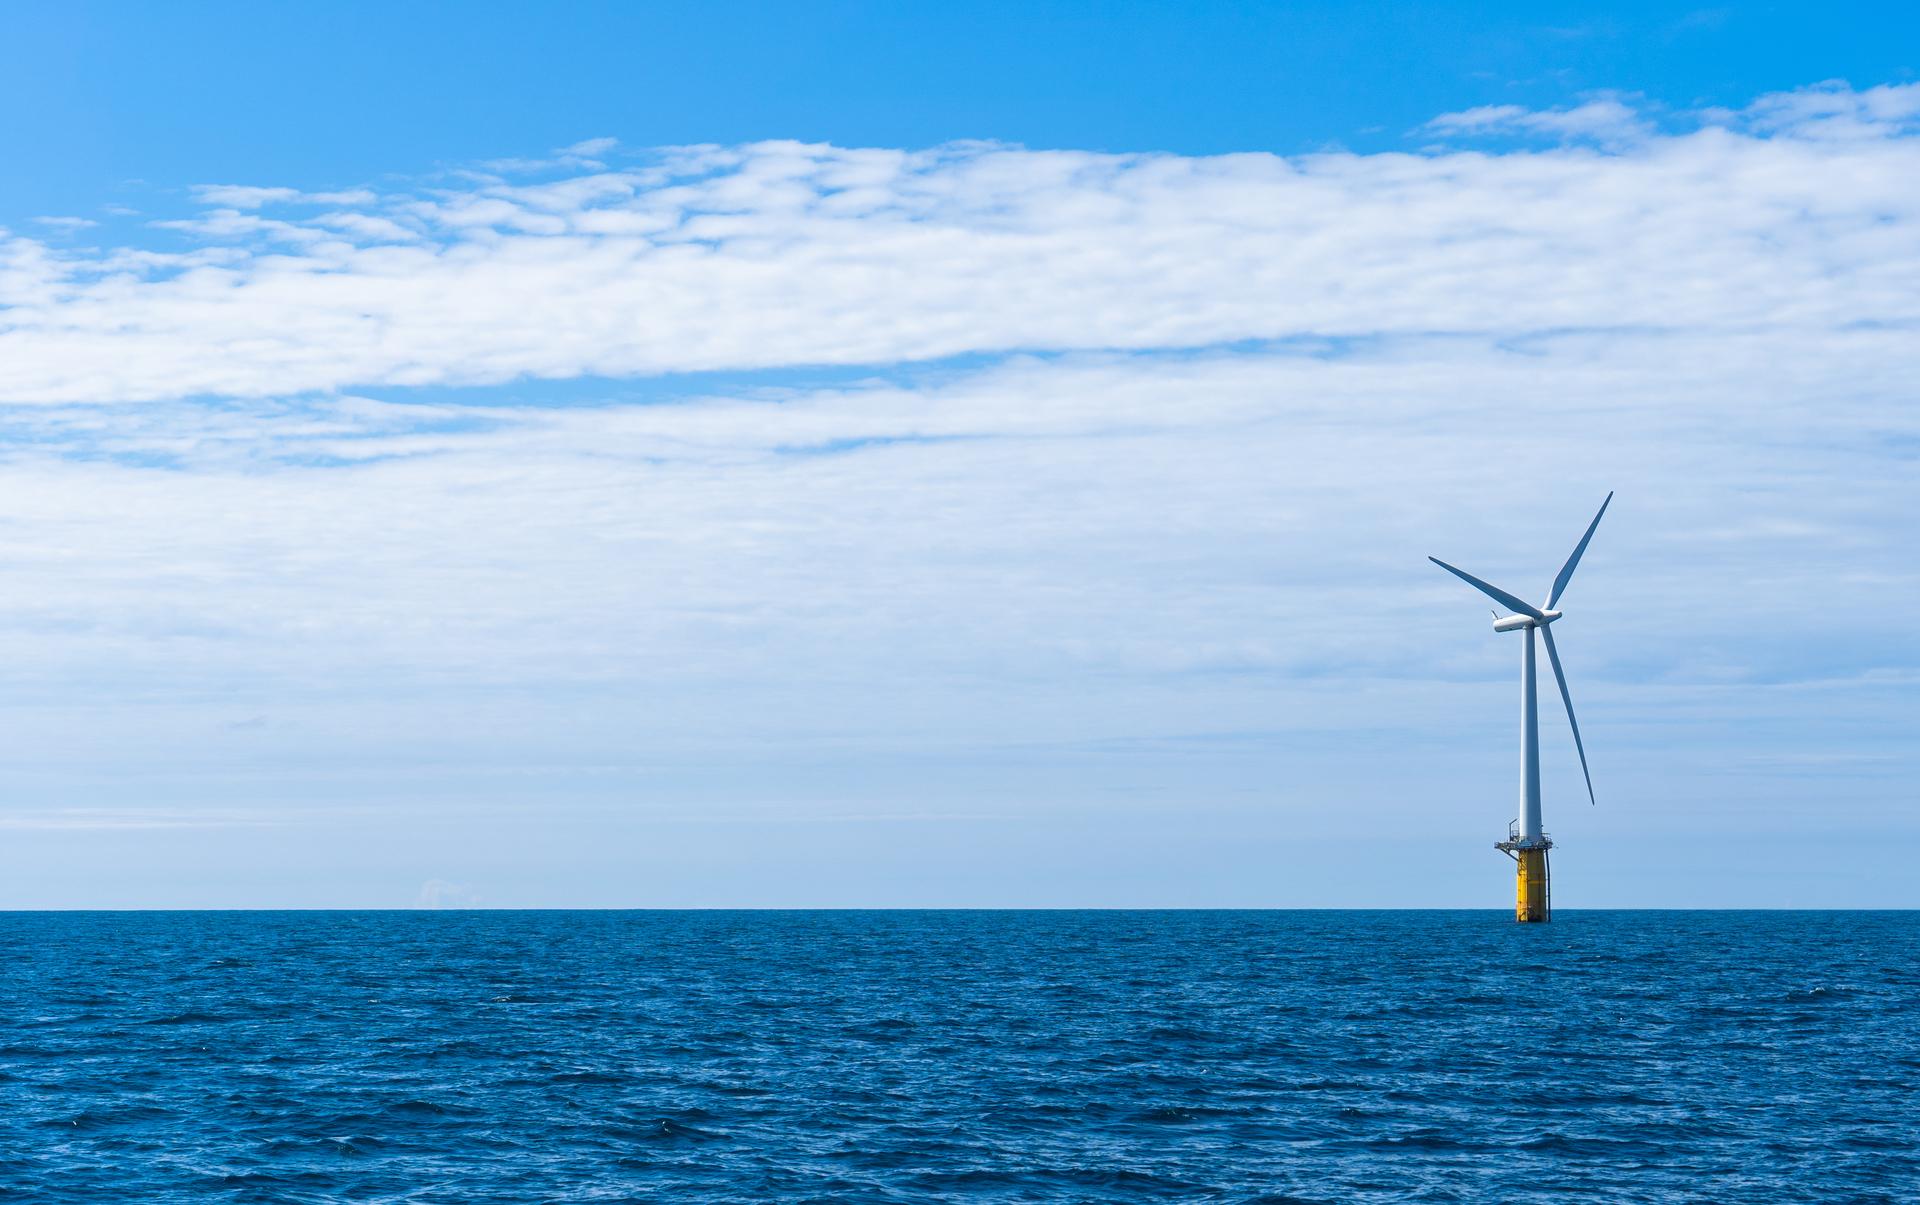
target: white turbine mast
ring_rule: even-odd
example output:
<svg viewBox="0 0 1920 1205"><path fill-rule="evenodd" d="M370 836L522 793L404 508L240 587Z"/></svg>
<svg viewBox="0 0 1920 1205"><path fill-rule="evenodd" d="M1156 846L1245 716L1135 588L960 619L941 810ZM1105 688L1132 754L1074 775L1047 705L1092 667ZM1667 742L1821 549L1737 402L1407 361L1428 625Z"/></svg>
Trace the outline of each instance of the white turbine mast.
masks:
<svg viewBox="0 0 1920 1205"><path fill-rule="evenodd" d="M1507 840L1496 845L1518 862L1517 920L1544 921L1550 917L1550 892L1546 852L1553 845L1542 826L1539 764L1535 638L1536 630L1543 643L1566 711L1592 804L1596 799L1567 683L1550 628L1564 613L1555 609L1613 496L1611 491L1553 582L1545 603L1536 608L1521 598L1434 557L1428 559L1487 595L1512 613L1503 617L1496 612L1494 631L1523 631L1520 815Z"/></svg>

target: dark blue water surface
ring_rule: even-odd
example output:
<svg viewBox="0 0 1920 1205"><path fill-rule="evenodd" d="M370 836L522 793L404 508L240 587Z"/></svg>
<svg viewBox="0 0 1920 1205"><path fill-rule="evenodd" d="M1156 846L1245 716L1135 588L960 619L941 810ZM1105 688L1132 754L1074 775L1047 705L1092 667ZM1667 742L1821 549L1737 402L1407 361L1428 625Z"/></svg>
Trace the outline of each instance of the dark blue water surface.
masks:
<svg viewBox="0 0 1920 1205"><path fill-rule="evenodd" d="M1550 926L1517 926L1499 912L0 913L0 1199L26 1201L495 1202L1012 1201L1914 1201L1920 1196L1920 913L1561 913Z"/></svg>

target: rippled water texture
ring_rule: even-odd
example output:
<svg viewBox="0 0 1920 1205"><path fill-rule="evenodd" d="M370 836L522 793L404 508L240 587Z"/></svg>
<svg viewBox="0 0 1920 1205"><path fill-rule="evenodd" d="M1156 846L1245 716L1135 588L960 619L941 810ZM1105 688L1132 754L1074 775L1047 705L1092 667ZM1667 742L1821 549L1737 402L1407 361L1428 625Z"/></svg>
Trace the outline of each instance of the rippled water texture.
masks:
<svg viewBox="0 0 1920 1205"><path fill-rule="evenodd" d="M1551 926L1519 927L1497 912L599 913L0 914L7 977L0 1037L0 1199L27 1201L1518 1201L1522 1200L1911 1201L1919 1197L1920 913L1562 913Z"/></svg>

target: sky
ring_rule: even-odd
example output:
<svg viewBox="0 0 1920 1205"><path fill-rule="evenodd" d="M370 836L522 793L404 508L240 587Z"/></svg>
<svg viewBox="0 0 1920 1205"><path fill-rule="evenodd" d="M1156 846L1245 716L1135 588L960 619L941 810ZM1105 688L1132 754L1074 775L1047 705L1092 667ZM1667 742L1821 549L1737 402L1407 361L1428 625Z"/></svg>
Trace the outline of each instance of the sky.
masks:
<svg viewBox="0 0 1920 1205"><path fill-rule="evenodd" d="M1920 15L1897 5L830 4L259 6L8 5L0 58L0 890L0 907L1506 907L1511 864L1492 848L1517 812L1518 638L1492 632L1488 605L1426 556L1540 597L1602 499L1617 491L1555 625L1598 795L1592 806L1551 688L1540 718L1557 903L1571 907L1918 907L1920 491Z"/></svg>

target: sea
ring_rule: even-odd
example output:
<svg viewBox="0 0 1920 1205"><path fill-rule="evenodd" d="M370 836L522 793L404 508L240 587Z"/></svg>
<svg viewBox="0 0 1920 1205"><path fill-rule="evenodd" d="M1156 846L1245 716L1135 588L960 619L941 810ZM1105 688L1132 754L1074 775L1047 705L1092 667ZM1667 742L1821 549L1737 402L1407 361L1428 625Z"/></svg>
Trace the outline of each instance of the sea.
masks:
<svg viewBox="0 0 1920 1205"><path fill-rule="evenodd" d="M1920 1200L1920 912L1560 911L1550 925L1522 926L1497 911L636 911L0 913L0 1200L8 1202L1260 1202L1911 1202Z"/></svg>

